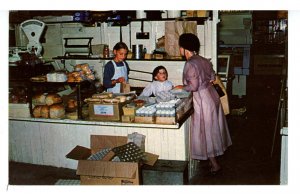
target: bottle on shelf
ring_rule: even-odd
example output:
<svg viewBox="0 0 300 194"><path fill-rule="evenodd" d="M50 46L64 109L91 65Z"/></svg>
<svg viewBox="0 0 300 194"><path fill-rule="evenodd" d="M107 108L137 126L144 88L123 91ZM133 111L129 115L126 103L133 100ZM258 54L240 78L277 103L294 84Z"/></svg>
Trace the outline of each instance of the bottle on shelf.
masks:
<svg viewBox="0 0 300 194"><path fill-rule="evenodd" d="M105 45L103 49L103 58L109 58L109 49L108 45Z"/></svg>

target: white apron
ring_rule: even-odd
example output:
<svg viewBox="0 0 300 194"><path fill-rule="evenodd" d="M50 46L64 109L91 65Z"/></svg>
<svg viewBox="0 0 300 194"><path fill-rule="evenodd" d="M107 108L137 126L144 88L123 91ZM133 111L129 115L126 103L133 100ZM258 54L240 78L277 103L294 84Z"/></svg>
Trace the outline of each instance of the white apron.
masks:
<svg viewBox="0 0 300 194"><path fill-rule="evenodd" d="M123 65L122 67L118 67L114 61L113 59L112 62L114 66L115 72L113 78L112 76L112 80L117 79L120 77L124 77L126 82L128 82L127 68L125 63L123 61ZM114 87L110 88L107 89L107 92L118 93L120 93L121 89L121 83L116 83L116 85Z"/></svg>

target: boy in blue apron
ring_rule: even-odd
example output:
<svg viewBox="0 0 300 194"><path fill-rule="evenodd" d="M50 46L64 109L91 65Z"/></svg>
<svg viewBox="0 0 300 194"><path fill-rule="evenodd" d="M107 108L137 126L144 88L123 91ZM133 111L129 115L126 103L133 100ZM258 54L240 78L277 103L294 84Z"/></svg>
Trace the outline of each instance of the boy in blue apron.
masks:
<svg viewBox="0 0 300 194"><path fill-rule="evenodd" d="M121 89L121 83L126 82L128 82L129 67L126 61L125 60L127 56L128 48L126 44L122 42L118 42L113 48L114 56L113 60L110 61L105 65L104 72L103 84L107 91L108 92L116 93L120 93Z"/></svg>

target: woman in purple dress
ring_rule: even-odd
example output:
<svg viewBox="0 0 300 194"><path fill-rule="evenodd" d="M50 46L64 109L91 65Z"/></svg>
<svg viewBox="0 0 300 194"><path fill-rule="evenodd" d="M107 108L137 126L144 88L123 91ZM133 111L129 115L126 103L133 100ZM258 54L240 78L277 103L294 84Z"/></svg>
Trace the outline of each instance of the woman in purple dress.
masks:
<svg viewBox="0 0 300 194"><path fill-rule="evenodd" d="M224 152L232 143L227 123L218 94L212 85L212 83L215 79L215 73L209 60L198 55L200 44L198 37L196 35L189 33L181 35L179 39L180 54L186 58L186 62L183 71L183 86L177 86L174 88L182 88L193 93L193 102L194 112L192 116L192 120L190 132L191 142L190 146L192 159L201 160L209 160L211 166L210 170L212 174L215 174L221 170L221 166L217 161L216 157L224 154Z"/></svg>

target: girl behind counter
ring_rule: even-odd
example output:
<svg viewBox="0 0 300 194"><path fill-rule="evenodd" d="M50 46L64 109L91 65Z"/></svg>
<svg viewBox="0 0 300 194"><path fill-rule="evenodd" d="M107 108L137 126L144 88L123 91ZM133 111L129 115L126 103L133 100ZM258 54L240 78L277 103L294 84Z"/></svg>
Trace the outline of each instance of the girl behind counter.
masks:
<svg viewBox="0 0 300 194"><path fill-rule="evenodd" d="M126 44L122 42L118 42L113 48L114 58L105 65L104 72L103 84L107 91L108 92L116 93L120 93L121 85L121 83L126 82L128 82L129 67L127 62L125 60L127 56L128 48Z"/></svg>
<svg viewBox="0 0 300 194"><path fill-rule="evenodd" d="M153 94L155 97L157 93L163 91L168 91L172 89L173 87L173 86L172 82L167 80L168 78L168 73L165 67L163 66L159 66L154 69L152 74L153 78L153 82L147 85L144 89L140 96L150 96Z"/></svg>

